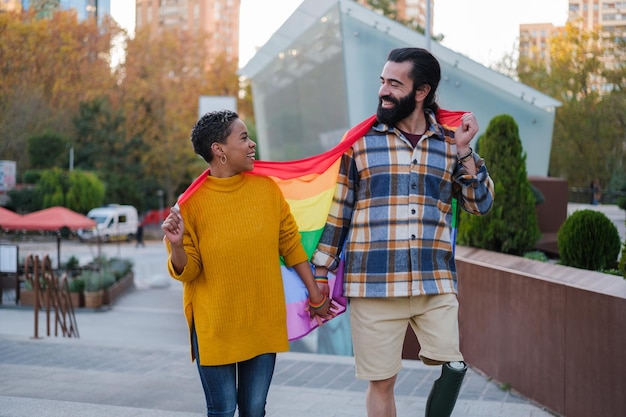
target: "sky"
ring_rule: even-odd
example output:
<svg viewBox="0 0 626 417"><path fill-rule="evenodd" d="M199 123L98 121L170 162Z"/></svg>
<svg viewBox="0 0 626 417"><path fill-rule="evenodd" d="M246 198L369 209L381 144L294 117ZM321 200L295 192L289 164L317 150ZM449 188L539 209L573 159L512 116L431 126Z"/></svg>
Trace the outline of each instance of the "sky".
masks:
<svg viewBox="0 0 626 417"><path fill-rule="evenodd" d="M433 34L444 34L443 45L484 65L489 66L501 60L502 56L513 53L519 33L519 25L525 23L552 23L556 26L563 26L567 20L568 0L435 0L434 11ZM303 0L241 0L240 15L240 67L244 66L254 54L301 4ZM110 0L112 17L122 26L132 31L134 27L135 2L128 0ZM276 4L276 7L268 7L268 3Z"/></svg>

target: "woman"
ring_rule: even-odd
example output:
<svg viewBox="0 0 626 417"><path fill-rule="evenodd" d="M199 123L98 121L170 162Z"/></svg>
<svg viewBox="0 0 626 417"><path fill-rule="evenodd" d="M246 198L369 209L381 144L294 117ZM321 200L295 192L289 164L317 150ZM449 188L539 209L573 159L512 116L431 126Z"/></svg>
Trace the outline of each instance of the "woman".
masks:
<svg viewBox="0 0 626 417"><path fill-rule="evenodd" d="M185 314L190 328L192 359L196 361L206 398L208 416L233 416L238 405L240 417L264 416L266 400L275 365L276 353L289 350L286 321L286 310L279 261L279 256L296 271L308 290L310 315L318 319L329 316L330 300L316 285L306 253L301 243L297 225L280 190L272 179L246 173L254 168L256 144L248 136L247 128L235 112L224 110L205 114L196 123L190 135L194 151L208 162L210 167L208 178L178 207L173 208L162 225L169 254L168 267L171 277L183 282Z"/></svg>

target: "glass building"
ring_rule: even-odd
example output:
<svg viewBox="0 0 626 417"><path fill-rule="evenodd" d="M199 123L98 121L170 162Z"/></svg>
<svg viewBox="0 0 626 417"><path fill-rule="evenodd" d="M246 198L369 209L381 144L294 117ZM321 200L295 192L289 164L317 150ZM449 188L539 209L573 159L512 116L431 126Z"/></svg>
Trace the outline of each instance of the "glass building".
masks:
<svg viewBox="0 0 626 417"><path fill-rule="evenodd" d="M442 69L442 78L438 90L438 104L444 109L472 111L477 117L481 130L476 138L484 131L492 118L501 114L509 114L516 120L527 157L527 171L530 176L547 176L555 112L560 103L549 96L488 68L427 38L421 34L349 0L305 0L272 37L241 70L240 74L251 79L259 143L260 158L267 160L291 160L307 157L327 150L338 143L347 129L376 112L380 74L388 53L393 48L411 46L427 48L439 59Z"/></svg>

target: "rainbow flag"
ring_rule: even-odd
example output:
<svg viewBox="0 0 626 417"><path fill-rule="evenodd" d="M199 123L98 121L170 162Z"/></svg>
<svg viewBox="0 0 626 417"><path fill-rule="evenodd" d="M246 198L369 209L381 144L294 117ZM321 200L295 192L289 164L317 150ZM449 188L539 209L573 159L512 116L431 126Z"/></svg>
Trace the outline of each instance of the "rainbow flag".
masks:
<svg viewBox="0 0 626 417"><path fill-rule="evenodd" d="M299 227L303 245L310 259L321 236L332 201L342 155L356 140L365 135L376 122L375 114L352 128L345 134L340 143L328 151L308 158L291 161L256 161L252 174L271 177L281 188ZM319 326L316 320L311 320L307 311L308 293L305 286L294 271L283 264L281 268L287 309L288 338L292 341L305 336ZM343 295L343 261L335 273L328 276L332 299L338 307L337 315L345 313L347 302ZM460 124L460 118L465 112L453 112L441 109L437 113L437 120L448 129L455 130ZM203 183L209 172L209 168L197 178L179 198L178 202L180 206Z"/></svg>

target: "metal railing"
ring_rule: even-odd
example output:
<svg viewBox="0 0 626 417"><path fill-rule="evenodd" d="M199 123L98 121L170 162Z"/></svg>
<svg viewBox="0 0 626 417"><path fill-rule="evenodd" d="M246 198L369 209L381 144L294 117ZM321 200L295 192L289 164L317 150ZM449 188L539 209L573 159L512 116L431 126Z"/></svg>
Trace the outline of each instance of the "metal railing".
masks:
<svg viewBox="0 0 626 417"><path fill-rule="evenodd" d="M568 187L568 201L574 203L592 204L593 189L589 187ZM599 202L601 204L616 204L618 199L622 196L626 196L626 192L622 191L616 191L607 189L605 190L601 190L601 196Z"/></svg>

